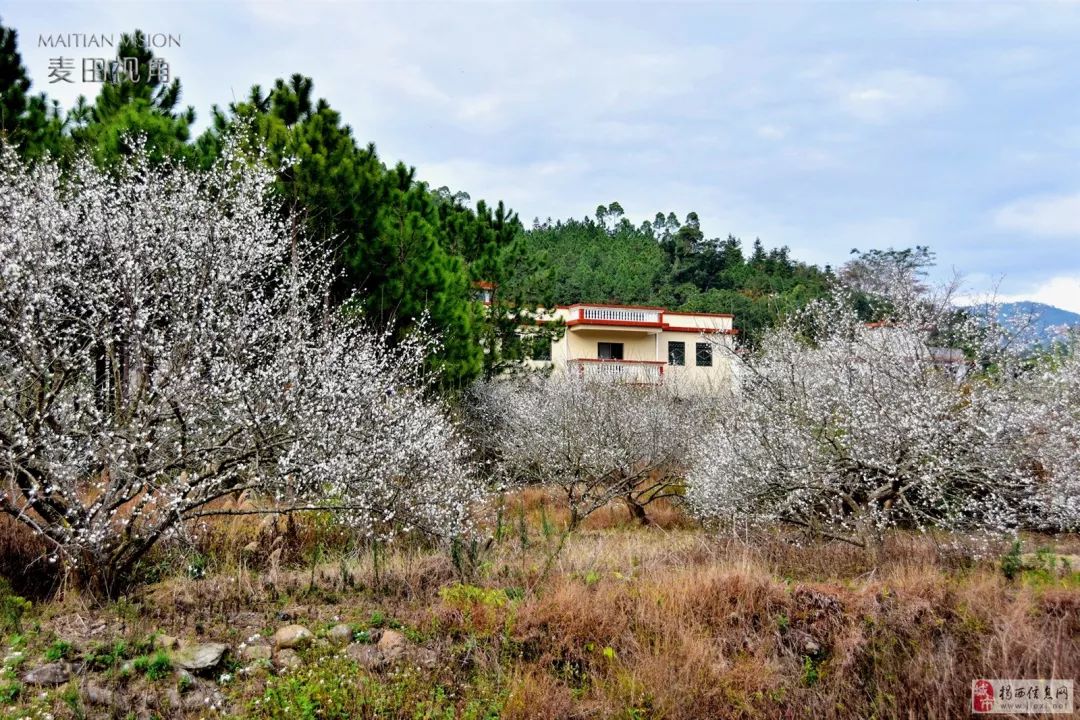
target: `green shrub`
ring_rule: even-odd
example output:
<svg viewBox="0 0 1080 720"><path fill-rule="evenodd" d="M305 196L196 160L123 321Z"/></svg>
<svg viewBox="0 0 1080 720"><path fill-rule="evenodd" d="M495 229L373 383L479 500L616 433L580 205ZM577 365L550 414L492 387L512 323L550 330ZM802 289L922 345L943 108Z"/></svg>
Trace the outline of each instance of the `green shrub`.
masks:
<svg viewBox="0 0 1080 720"><path fill-rule="evenodd" d="M259 720L312 720L389 717L486 719L499 717L503 696L485 681L476 682L464 698L439 684L433 684L431 676L417 669L405 669L380 680L364 674L354 662L338 656L330 656L286 675L268 678L262 695L252 700L242 716Z"/></svg>
<svg viewBox="0 0 1080 720"><path fill-rule="evenodd" d="M0 682L0 705L9 705L15 702L18 698L21 692L21 684L15 681Z"/></svg>
<svg viewBox="0 0 1080 720"><path fill-rule="evenodd" d="M22 633L21 621L24 616L31 608L32 604L23 598L12 593L10 584L4 579L0 577L0 630L4 633L13 632Z"/></svg>
<svg viewBox="0 0 1080 720"><path fill-rule="evenodd" d="M447 604L466 611L475 605L498 608L504 606L509 600L506 592L501 589L491 589L465 584L457 584L442 588L438 593Z"/></svg>
<svg viewBox="0 0 1080 720"><path fill-rule="evenodd" d="M72 645L68 642L61 640L57 640L48 647L45 652L45 659L49 662L57 662L69 658L72 654Z"/></svg>
<svg viewBox="0 0 1080 720"><path fill-rule="evenodd" d="M1021 555L1021 544L1019 540L1015 540L1007 553L1002 557L1000 565L1002 573L1010 581L1015 579L1021 573L1023 566Z"/></svg>
<svg viewBox="0 0 1080 720"><path fill-rule="evenodd" d="M109 645L98 643L91 645L84 655L84 659L89 669L98 671L112 669L118 665L127 657L128 649L127 644L122 640Z"/></svg>
<svg viewBox="0 0 1080 720"><path fill-rule="evenodd" d="M809 688L817 684L820 679L820 672L818 663L810 656L803 656L803 664L802 683Z"/></svg>
<svg viewBox="0 0 1080 720"><path fill-rule="evenodd" d="M164 650L160 650L151 656L140 656L134 660L133 665L135 671L144 674L150 681L157 681L163 679L169 675L172 669L172 665L168 655Z"/></svg>

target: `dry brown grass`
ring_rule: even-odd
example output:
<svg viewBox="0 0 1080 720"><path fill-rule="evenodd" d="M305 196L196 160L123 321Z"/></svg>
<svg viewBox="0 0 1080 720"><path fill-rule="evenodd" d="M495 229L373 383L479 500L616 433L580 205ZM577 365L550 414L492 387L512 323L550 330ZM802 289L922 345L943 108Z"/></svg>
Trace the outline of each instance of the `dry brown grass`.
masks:
<svg viewBox="0 0 1080 720"><path fill-rule="evenodd" d="M561 668L574 668L598 716L615 716L630 707L654 717L950 717L962 714L971 680L978 677L1080 677L1080 595L1076 590L1044 592L1010 586L986 568L955 578L933 566L919 570L901 568L869 581L840 583L784 582L757 563L745 561L695 567L671 567L630 581L607 577L590 586L566 574L556 577L547 591L530 600L520 612L515 630L534 662L559 676Z"/></svg>
<svg viewBox="0 0 1080 720"><path fill-rule="evenodd" d="M946 539L896 534L874 555L837 543L800 543L783 533L719 536L696 527L669 505L670 519L639 529L620 505L593 516L585 529L570 536L556 558L565 512L552 492L532 489L505 500L503 532L474 569L455 567L447 551L405 543L387 549L378 561L315 516L260 522L246 518L209 521L198 543L217 558L207 578L172 577L130 596L138 612L112 606L89 609L73 599L58 601L42 615L46 626L78 635L76 622L105 622L134 634L155 632L237 641L255 629L273 628L281 610L316 629L338 619L363 624L374 612L396 620L442 658L442 669L429 679L453 690L462 709L476 687L497 688L506 718L947 718L965 716L971 681L977 677L1080 678L1080 578L1005 580L992 554L982 561L958 553ZM242 549L253 541L261 548L291 548L275 567ZM1028 538L1031 548L1046 542L1073 553L1077 538ZM261 691L254 681L231 690L238 702ZM326 549L326 562L312 564L314 548ZM512 518L524 512L524 533Z"/></svg>
<svg viewBox="0 0 1080 720"><path fill-rule="evenodd" d="M531 487L506 495L502 502L504 519L512 521L524 513L528 523L536 528L545 518L556 528L565 529L568 524L570 515L565 496L560 489L553 487ZM581 525L582 530L623 529L638 526L622 502L613 502L590 514ZM646 505L646 510L650 525L662 529L690 528L693 524L679 508L665 497Z"/></svg>
<svg viewBox="0 0 1080 720"><path fill-rule="evenodd" d="M16 592L34 598L47 597L57 585L57 568L47 562L47 548L44 542L32 533L30 529L10 516L0 514L0 576L8 579Z"/></svg>

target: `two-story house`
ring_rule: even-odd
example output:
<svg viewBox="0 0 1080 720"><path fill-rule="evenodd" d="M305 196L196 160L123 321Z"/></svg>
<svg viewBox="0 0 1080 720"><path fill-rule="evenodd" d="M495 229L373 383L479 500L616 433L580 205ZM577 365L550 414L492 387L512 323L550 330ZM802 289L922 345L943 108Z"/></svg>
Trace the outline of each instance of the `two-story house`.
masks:
<svg viewBox="0 0 1080 720"><path fill-rule="evenodd" d="M728 351L734 343L733 315L722 314L674 312L658 307L610 305L582 303L558 307L544 316L548 319L562 319L567 329L560 339L552 342L550 356L533 361L552 365L555 373L572 372L585 377L616 377L631 382L651 384L670 382L700 390L728 387L732 378L731 360Z"/></svg>

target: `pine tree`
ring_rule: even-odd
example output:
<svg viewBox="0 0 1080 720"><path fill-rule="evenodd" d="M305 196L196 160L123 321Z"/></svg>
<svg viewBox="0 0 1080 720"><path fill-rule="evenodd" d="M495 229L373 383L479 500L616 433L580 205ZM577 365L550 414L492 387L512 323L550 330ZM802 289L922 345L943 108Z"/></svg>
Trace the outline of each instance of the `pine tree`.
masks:
<svg viewBox="0 0 1080 720"><path fill-rule="evenodd" d="M203 164L213 157L225 133L243 127L268 148L271 164L291 157L292 163L280 173L278 187L288 210L299 213L308 233L335 246L341 279L335 292L339 301L355 294L364 313L375 323L390 329L402 341L424 317L441 338L442 348L430 361L445 385L458 387L480 374L484 366L481 325L485 322L482 306L474 301L471 282L499 268L497 246L517 234L495 226L518 226L505 215L481 218L463 204L467 196L431 190L416 179L414 170L402 164L388 169L379 159L374 145L359 146L340 115L323 100L313 101L311 79L296 74L287 81L279 79L268 94L255 87L246 101L232 104L227 111L215 110L214 125L196 144Z"/></svg>
<svg viewBox="0 0 1080 720"><path fill-rule="evenodd" d="M192 152L188 143L195 114L193 107L178 110L181 93L180 81L176 78L167 78L168 70L161 59L155 58L142 31L136 30L131 34L122 35L117 59L136 58L134 68L122 64L113 78L110 74L92 106L88 105L83 98L70 114L73 139L77 146L88 148L102 165L114 164L119 156L132 153L131 137L142 136L150 156L155 162L170 158L188 158ZM105 68L106 73L113 73L112 68Z"/></svg>
<svg viewBox="0 0 1080 720"><path fill-rule="evenodd" d="M0 24L0 132L9 135L19 127L27 107L27 95L31 84L17 48L17 31L7 28Z"/></svg>

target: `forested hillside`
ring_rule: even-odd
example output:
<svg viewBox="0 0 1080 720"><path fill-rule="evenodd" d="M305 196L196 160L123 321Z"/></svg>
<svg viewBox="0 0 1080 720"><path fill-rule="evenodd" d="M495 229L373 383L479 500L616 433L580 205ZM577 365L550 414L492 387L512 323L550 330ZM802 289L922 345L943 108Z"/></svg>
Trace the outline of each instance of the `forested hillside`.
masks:
<svg viewBox="0 0 1080 720"><path fill-rule="evenodd" d="M787 247L766 251L759 239L748 249L736 237L707 237L696 213L690 212L681 223L674 213L657 213L654 220L635 225L625 217L623 208L616 202L598 207L595 216L577 220L536 222L523 236L524 251L535 261L527 268L510 272L505 283L514 294L528 295L527 285L547 288L556 303L599 302L654 305L685 311L732 313L745 341L752 342L759 332L787 312L824 293L832 272L791 259Z"/></svg>

